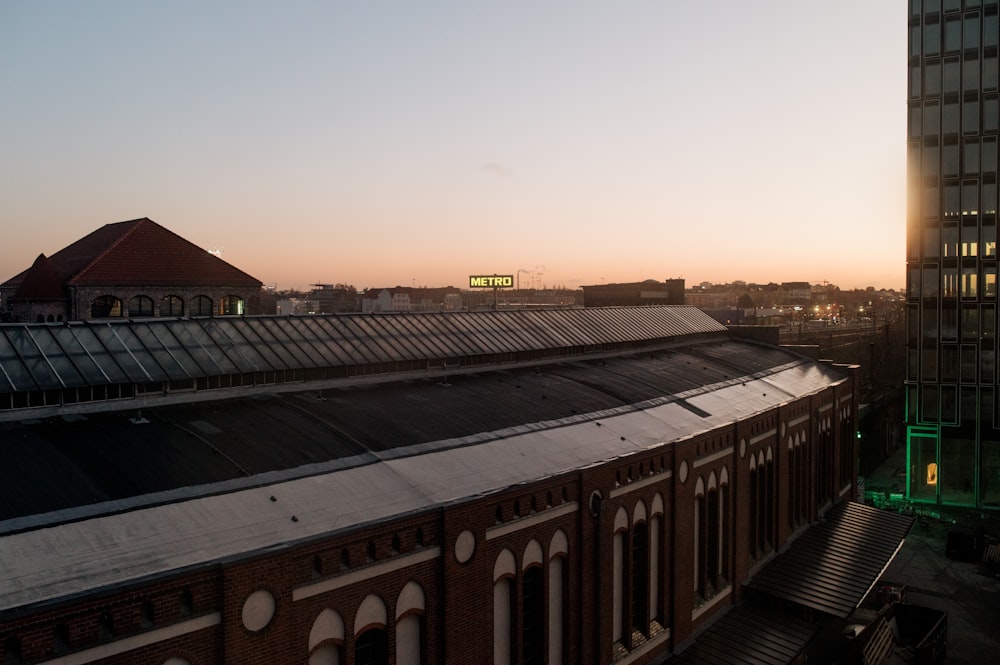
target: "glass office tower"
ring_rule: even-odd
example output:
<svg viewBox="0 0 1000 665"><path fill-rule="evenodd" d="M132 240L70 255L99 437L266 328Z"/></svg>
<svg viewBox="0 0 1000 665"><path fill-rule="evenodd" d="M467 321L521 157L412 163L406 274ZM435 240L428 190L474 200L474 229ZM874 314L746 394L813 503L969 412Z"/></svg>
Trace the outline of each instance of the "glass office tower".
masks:
<svg viewBox="0 0 1000 665"><path fill-rule="evenodd" d="M908 97L907 330L906 407L907 435L907 496L913 500L1000 508L1000 385L997 368L997 195L998 131L998 0L908 0Z"/></svg>

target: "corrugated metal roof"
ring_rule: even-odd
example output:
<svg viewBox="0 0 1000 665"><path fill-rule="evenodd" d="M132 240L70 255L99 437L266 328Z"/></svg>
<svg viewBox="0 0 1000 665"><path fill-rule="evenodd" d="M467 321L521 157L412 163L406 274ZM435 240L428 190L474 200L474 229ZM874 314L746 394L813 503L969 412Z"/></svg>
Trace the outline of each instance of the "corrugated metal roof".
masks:
<svg viewBox="0 0 1000 665"><path fill-rule="evenodd" d="M702 634L694 644L669 662L679 665L786 665L793 662L819 630L819 626L804 619L774 610L760 603L743 603L730 611Z"/></svg>
<svg viewBox="0 0 1000 665"><path fill-rule="evenodd" d="M749 588L832 616L846 619L859 605L901 546L913 523L913 518L852 502L841 502L826 512L819 523L811 526L790 545L788 549L773 560L751 580Z"/></svg>
<svg viewBox="0 0 1000 665"><path fill-rule="evenodd" d="M611 349L624 344L642 344L726 331L724 327L693 306L535 311L337 315L310 317L234 317L49 324L0 324L0 394L126 383L134 384L257 372L390 365L384 372L408 371L402 364L415 363L409 370L459 363L461 359L478 358L478 363L514 362L520 353L559 356Z"/></svg>

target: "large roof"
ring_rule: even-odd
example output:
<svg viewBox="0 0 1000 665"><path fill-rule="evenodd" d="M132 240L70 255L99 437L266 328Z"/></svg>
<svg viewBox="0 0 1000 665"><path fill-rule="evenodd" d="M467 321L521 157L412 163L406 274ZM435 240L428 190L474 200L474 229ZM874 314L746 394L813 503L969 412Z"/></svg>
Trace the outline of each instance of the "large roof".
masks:
<svg viewBox="0 0 1000 665"><path fill-rule="evenodd" d="M223 372L274 367L274 363L339 362L345 369L338 378L311 382L307 376L284 392L252 384L213 400L211 391L178 391L176 404L138 397L110 402L93 413L49 412L28 407L10 410L21 418L0 423L0 550L16 555L0 557L0 611L48 601L367 525L500 491L648 450L713 430L847 381L840 371L782 349L734 339L697 309L664 307L542 312L156 321L96 326L0 325L7 390L12 390L12 356L27 377L64 377L61 363L77 372L73 381L107 382L108 367L119 366L119 381L130 380L125 367L176 369ZM77 340L85 333L100 341L104 357ZM73 542L72 553L59 544Z"/></svg>
<svg viewBox="0 0 1000 665"><path fill-rule="evenodd" d="M261 282L219 258L147 218L142 218L103 226L52 255L45 264L47 292L51 290L52 275L56 276L61 284L76 286L210 286L248 288L260 288ZM37 260L35 265L0 285L6 287L25 287L32 282L31 273L39 268ZM15 297L29 299L41 296L26 288L19 288Z"/></svg>

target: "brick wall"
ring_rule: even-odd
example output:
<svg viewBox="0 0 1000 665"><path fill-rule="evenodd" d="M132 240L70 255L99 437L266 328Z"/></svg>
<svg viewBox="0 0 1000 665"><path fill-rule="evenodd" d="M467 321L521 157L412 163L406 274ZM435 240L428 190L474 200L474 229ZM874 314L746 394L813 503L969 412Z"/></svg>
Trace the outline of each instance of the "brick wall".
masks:
<svg viewBox="0 0 1000 665"><path fill-rule="evenodd" d="M626 655L635 663L651 662L694 639L700 630L742 597L742 584L787 541L789 488L787 441L803 431L806 447L813 445L820 409L854 390L849 386L801 399L750 420L650 449L638 448L634 455L433 510L273 549L123 588L101 590L86 598L64 599L43 608L27 608L0 614L0 643L26 663L36 663L68 653L106 654L92 662L160 665L172 656L196 665L232 663L307 663L312 629L325 609L334 611L343 622L342 663L353 665L358 612L373 602L383 604L390 662L395 662L397 602L414 583L422 592L423 663L492 663L494 569L505 550L514 558L514 624L511 653L520 654L522 587L525 556L541 547L546 596L551 583L547 567L555 540L566 537L563 653L565 663L607 663ZM654 505L660 505L658 604L649 613L665 630L636 641L626 632L620 644L613 644L614 536L619 509L625 512L626 553L643 510L649 521ZM728 481L725 562L729 589L712 598L700 598L694 584L694 521L697 483L713 477ZM762 552L750 553L751 460L765 457L770 448L773 466L772 544ZM810 479L810 519L822 509L816 494L820 482ZM624 585L625 624L630 617L631 588ZM115 645L139 645L121 653L107 655ZM641 651L646 640L655 641L655 650ZM143 636L158 638L147 644L140 643ZM819 468L812 456L810 474ZM253 605L260 597L274 602Z"/></svg>

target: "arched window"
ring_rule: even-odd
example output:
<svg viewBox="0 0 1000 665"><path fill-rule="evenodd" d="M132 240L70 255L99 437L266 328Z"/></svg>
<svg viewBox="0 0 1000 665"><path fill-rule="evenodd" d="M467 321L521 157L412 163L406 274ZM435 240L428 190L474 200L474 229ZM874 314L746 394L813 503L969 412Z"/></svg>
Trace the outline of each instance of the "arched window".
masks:
<svg viewBox="0 0 1000 665"><path fill-rule="evenodd" d="M632 530L632 612L631 623L632 629L648 636L649 632L649 530L646 522L641 522L633 525Z"/></svg>
<svg viewBox="0 0 1000 665"><path fill-rule="evenodd" d="M705 498L706 516L706 554L705 558L706 570L706 589L711 593L719 588L719 573L721 553L720 541L721 519L717 481L714 471L710 475L707 494Z"/></svg>
<svg viewBox="0 0 1000 665"><path fill-rule="evenodd" d="M564 664L565 617L565 601L566 577L567 571L565 562L568 554L568 540L564 532L560 530L553 535L549 548L548 585L549 590L548 599L548 665L560 665Z"/></svg>
<svg viewBox="0 0 1000 665"><path fill-rule="evenodd" d="M342 661L342 648L344 640L344 624L342 619L336 611L329 609L324 609L317 617L312 626L309 637L309 665L339 665Z"/></svg>
<svg viewBox="0 0 1000 665"><path fill-rule="evenodd" d="M515 605L513 580L516 572L514 556L509 550L502 550L498 556L494 568L494 596L493 601L494 623L494 665L510 665L512 660L512 633L515 623L513 616L513 610Z"/></svg>
<svg viewBox="0 0 1000 665"><path fill-rule="evenodd" d="M708 598L708 590L706 585L707 545L708 518L706 505L705 484L702 477L698 477L695 486L693 537L694 569L694 590L702 598Z"/></svg>
<svg viewBox="0 0 1000 665"><path fill-rule="evenodd" d="M856 462L857 454L855 450L857 432L851 407L844 407L840 424L839 471L840 486L843 487L855 482L856 472ZM833 436L830 432L831 449L833 446Z"/></svg>
<svg viewBox="0 0 1000 665"><path fill-rule="evenodd" d="M139 295L130 299L128 303L128 313L129 317L152 317L154 314L154 304L152 298L143 295Z"/></svg>
<svg viewBox="0 0 1000 665"><path fill-rule="evenodd" d="M184 301L179 296L169 295L163 298L160 302L160 316L184 316Z"/></svg>
<svg viewBox="0 0 1000 665"><path fill-rule="evenodd" d="M545 599L544 576L542 567L538 565L533 565L522 572L522 665L543 665L545 656Z"/></svg>
<svg viewBox="0 0 1000 665"><path fill-rule="evenodd" d="M424 662L423 643L425 597L422 587L414 581L410 581L402 589L396 603L396 665L420 665Z"/></svg>
<svg viewBox="0 0 1000 665"><path fill-rule="evenodd" d="M108 295L99 296L92 301L91 306L91 318L104 318L121 317L123 314L121 300L114 296Z"/></svg>
<svg viewBox="0 0 1000 665"><path fill-rule="evenodd" d="M233 295L228 295L219 300L219 315L242 315L245 313L244 306L244 301L241 297Z"/></svg>
<svg viewBox="0 0 1000 665"><path fill-rule="evenodd" d="M749 487L749 516L750 520L749 529L749 538L748 549L751 558L756 559L758 555L758 542L757 538L758 530L758 523L760 520L760 511L758 487L760 483L758 469L757 454L753 452L750 456Z"/></svg>
<svg viewBox="0 0 1000 665"><path fill-rule="evenodd" d="M724 466L721 472L719 482L719 510L721 515L719 532L720 544L720 555L719 572L722 582L727 582L731 579L730 567L731 515L729 489L728 467Z"/></svg>
<svg viewBox="0 0 1000 665"><path fill-rule="evenodd" d="M191 303L189 312L191 316L211 316L213 303L211 299L206 296L200 295L194 297Z"/></svg>
<svg viewBox="0 0 1000 665"><path fill-rule="evenodd" d="M613 552L613 627L612 642L622 642L624 634L625 609L624 605L625 599L625 591L628 583L625 563L626 539L628 527L628 515L624 508L619 508L614 521Z"/></svg>
<svg viewBox="0 0 1000 665"><path fill-rule="evenodd" d="M386 630L387 614L384 602L376 595L370 594L363 600L358 609L355 618L355 645L354 652L356 665L388 665L388 638Z"/></svg>
<svg viewBox="0 0 1000 665"><path fill-rule="evenodd" d="M664 509L662 495L656 494L651 505L648 533L650 566L649 571L649 608L650 618L663 623L663 617L660 606L660 586L662 580L660 554L660 540L662 536L662 524Z"/></svg>
<svg viewBox="0 0 1000 665"><path fill-rule="evenodd" d="M764 512L761 522L763 529L761 537L761 545L767 549L772 549L774 544L775 508L775 494L774 490L775 480L773 454L772 449L769 445L766 454L764 473L761 478L764 486L764 490L762 504Z"/></svg>
<svg viewBox="0 0 1000 665"><path fill-rule="evenodd" d="M799 471L798 467L799 449L795 446L792 438L789 438L787 445L788 447L788 464L789 472L788 476L789 488L788 521L789 527L793 529L799 523L799 508L800 504L799 491L800 484L798 475Z"/></svg>

